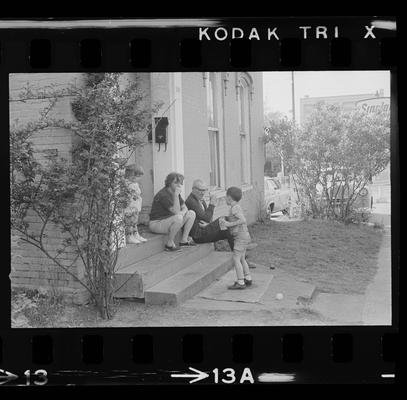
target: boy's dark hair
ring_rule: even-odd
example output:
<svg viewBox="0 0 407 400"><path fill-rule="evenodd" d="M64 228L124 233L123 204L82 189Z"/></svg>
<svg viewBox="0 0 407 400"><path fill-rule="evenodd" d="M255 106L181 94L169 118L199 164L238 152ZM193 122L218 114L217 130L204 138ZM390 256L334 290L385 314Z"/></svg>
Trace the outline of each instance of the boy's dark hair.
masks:
<svg viewBox="0 0 407 400"><path fill-rule="evenodd" d="M169 187L175 180L175 183L179 183L183 184L184 178L185 177L181 174L176 172L171 172L173 173L168 174L165 180L165 187Z"/></svg>
<svg viewBox="0 0 407 400"><path fill-rule="evenodd" d="M241 200L242 196L242 191L240 188L236 187L229 187L227 190L226 195L229 195L234 201L238 202Z"/></svg>

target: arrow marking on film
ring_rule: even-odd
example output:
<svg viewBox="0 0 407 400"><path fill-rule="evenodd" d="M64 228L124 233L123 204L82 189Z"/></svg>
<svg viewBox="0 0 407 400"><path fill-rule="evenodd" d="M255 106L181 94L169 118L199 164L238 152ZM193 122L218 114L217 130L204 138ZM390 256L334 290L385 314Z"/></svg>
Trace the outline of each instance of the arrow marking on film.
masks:
<svg viewBox="0 0 407 400"><path fill-rule="evenodd" d="M195 378L188 383L194 383L198 381L202 380L210 376L209 375L209 374L191 367L189 367L190 370L196 373L194 374L187 374L189 373L183 374L171 374L171 377L176 378Z"/></svg>
<svg viewBox="0 0 407 400"><path fill-rule="evenodd" d="M4 384L12 380L14 380L18 378L18 376L5 370L1 369L0 370L0 385Z"/></svg>

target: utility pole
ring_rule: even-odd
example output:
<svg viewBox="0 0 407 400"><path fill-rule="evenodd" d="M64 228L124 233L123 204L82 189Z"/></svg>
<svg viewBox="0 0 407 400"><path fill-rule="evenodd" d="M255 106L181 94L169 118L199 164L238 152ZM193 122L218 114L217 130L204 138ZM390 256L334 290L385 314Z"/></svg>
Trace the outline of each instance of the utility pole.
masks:
<svg viewBox="0 0 407 400"><path fill-rule="evenodd" d="M294 71L291 71L291 80L292 98L292 119L295 124L295 100L294 81ZM282 155L281 158L281 170L283 177L285 176L284 165L284 160Z"/></svg>
<svg viewBox="0 0 407 400"><path fill-rule="evenodd" d="M289 178L290 176L289 183L290 192L289 203L289 215L291 219L294 215L294 205L295 201L294 200L294 192L292 175L290 173ZM294 125L295 123L295 100L294 79L294 71L291 71L291 77L292 97L292 118Z"/></svg>

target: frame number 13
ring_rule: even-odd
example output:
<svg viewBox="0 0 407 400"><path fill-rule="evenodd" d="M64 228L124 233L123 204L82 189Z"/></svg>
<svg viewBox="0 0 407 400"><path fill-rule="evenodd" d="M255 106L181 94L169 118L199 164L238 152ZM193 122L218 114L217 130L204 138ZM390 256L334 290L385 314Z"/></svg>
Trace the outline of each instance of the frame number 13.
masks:
<svg viewBox="0 0 407 400"><path fill-rule="evenodd" d="M30 385L32 381L33 385L43 385L47 384L48 380L47 375L47 371L43 369L39 369L34 372L29 371L31 370L27 370L23 373L26 377L26 385Z"/></svg>

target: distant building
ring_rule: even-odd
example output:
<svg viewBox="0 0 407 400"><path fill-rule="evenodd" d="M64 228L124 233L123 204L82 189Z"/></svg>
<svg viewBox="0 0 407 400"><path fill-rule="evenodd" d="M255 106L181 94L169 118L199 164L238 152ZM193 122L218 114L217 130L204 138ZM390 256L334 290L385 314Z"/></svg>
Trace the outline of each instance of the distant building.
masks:
<svg viewBox="0 0 407 400"><path fill-rule="evenodd" d="M380 92L372 93L349 95L332 96L318 97L312 97L306 96L300 99L300 124L303 125L308 119L316 107L318 103L323 102L327 104L339 106L344 111L350 111L356 108L361 101L365 101L369 99L378 99L376 98L388 99L385 101L389 103L389 98L383 96L383 90L380 90Z"/></svg>

